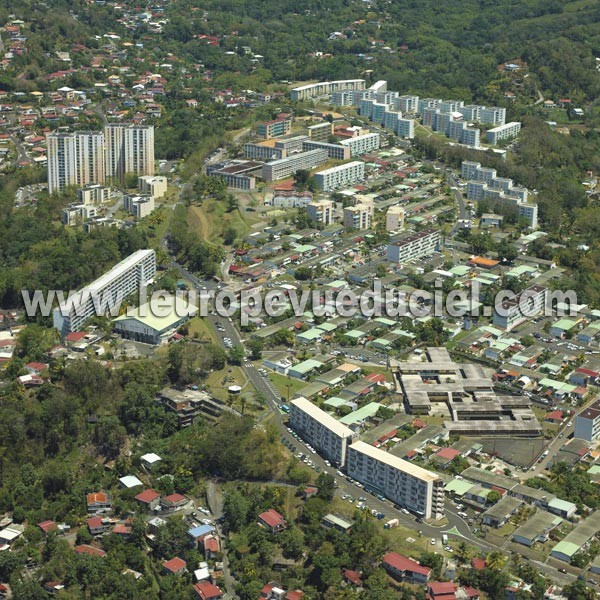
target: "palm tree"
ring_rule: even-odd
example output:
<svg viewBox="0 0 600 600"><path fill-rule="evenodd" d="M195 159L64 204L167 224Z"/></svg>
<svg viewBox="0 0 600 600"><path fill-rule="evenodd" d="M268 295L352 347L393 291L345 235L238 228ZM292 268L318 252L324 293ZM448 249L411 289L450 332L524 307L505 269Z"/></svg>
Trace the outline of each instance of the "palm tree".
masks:
<svg viewBox="0 0 600 600"><path fill-rule="evenodd" d="M499 551L492 551L487 555L486 559L487 567L491 569L498 570L502 569L505 564L507 559L505 555Z"/></svg>

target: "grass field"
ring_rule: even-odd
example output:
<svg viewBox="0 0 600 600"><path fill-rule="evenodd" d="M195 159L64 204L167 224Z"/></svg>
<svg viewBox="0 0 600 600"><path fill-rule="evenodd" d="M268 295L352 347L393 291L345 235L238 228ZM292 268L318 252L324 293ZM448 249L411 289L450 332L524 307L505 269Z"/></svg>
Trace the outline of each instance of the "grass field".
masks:
<svg viewBox="0 0 600 600"><path fill-rule="evenodd" d="M280 392L281 396L288 399L288 387L289 389L289 397L291 398L301 389L307 385L306 382L301 380L274 373L270 373L269 376L270 379Z"/></svg>
<svg viewBox="0 0 600 600"><path fill-rule="evenodd" d="M219 342L218 336L216 332L206 319L199 317L195 317L189 321L189 337L193 339L206 339L215 343Z"/></svg>

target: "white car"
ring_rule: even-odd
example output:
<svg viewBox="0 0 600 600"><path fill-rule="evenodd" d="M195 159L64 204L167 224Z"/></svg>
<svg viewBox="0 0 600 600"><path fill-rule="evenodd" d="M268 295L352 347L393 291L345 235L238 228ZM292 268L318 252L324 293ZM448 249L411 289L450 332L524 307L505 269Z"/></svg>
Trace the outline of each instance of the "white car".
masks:
<svg viewBox="0 0 600 600"><path fill-rule="evenodd" d="M435 538L431 538L430 543L431 545L435 545L436 544L436 540Z"/></svg>

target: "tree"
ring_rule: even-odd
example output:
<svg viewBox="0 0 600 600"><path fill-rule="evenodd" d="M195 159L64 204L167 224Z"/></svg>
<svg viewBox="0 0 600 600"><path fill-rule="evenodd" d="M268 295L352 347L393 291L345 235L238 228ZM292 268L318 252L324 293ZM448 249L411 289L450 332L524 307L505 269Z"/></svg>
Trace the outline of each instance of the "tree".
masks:
<svg viewBox="0 0 600 600"><path fill-rule="evenodd" d="M431 552L423 552L419 557L419 562L424 565L432 569L436 578L440 578L442 575L442 571L444 564L443 557L439 554Z"/></svg>
<svg viewBox="0 0 600 600"><path fill-rule="evenodd" d="M253 338L247 342L247 346L251 353L251 360L260 360L262 357L262 353L264 346L264 341L259 338Z"/></svg>
<svg viewBox="0 0 600 600"><path fill-rule="evenodd" d="M236 365L241 365L244 359L245 354L244 349L241 345L236 345L230 349L229 354L229 363Z"/></svg>
<svg viewBox="0 0 600 600"><path fill-rule="evenodd" d="M239 205L239 200L234 194L230 193L227 196L226 200L227 204L227 212L232 212L238 209Z"/></svg>
<svg viewBox="0 0 600 600"><path fill-rule="evenodd" d="M492 551L487 555L486 560L486 564L488 568L494 570L498 570L502 569L505 564L507 559L505 554L499 551Z"/></svg>
<svg viewBox="0 0 600 600"><path fill-rule="evenodd" d="M318 487L318 491L317 496L325 501L330 502L333 500L335 489L335 480L333 476L329 474L321 473L318 477L316 481L316 486Z"/></svg>
<svg viewBox="0 0 600 600"><path fill-rule="evenodd" d="M567 598L569 600L594 600L597 596L593 588L589 587L581 580L577 580L564 586L563 593Z"/></svg>
<svg viewBox="0 0 600 600"><path fill-rule="evenodd" d="M94 429L93 440L97 447L99 452L109 459L113 459L117 457L126 439L126 432L116 416L104 416L99 419Z"/></svg>
<svg viewBox="0 0 600 600"><path fill-rule="evenodd" d="M486 503L491 505L495 504L502 498L501 494L497 491L495 490L491 490L493 491L490 491L486 499Z"/></svg>

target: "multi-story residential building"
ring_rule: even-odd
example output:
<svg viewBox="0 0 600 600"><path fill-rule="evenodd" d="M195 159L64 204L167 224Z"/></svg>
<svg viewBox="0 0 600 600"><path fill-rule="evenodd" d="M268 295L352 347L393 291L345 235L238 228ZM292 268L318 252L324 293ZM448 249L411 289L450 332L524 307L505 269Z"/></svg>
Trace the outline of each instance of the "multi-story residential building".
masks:
<svg viewBox="0 0 600 600"><path fill-rule="evenodd" d="M333 201L329 200L322 200L310 202L306 205L307 212L307 216L312 220L325 225L329 225L333 223L334 219L334 211L335 205Z"/></svg>
<svg viewBox="0 0 600 600"><path fill-rule="evenodd" d="M298 135L280 139L275 141L275 148L283 150L286 154L281 158L284 158L294 153L301 152L303 143L310 139L305 135Z"/></svg>
<svg viewBox="0 0 600 600"><path fill-rule="evenodd" d="M97 217L97 207L93 205L77 204L71 204L62 210L62 223L67 226L81 225L85 220Z"/></svg>
<svg viewBox="0 0 600 600"><path fill-rule="evenodd" d="M361 155L380 148L380 133L369 133L347 139L340 142L341 145L349 148L351 157L361 156Z"/></svg>
<svg viewBox="0 0 600 600"><path fill-rule="evenodd" d="M509 331L524 322L540 313L545 309L547 301L547 288L537 285L532 285L514 297L503 301L494 306L493 325Z"/></svg>
<svg viewBox="0 0 600 600"><path fill-rule="evenodd" d="M357 436L352 430L324 411L317 407L305 398L301 397L290 402L290 417L289 421L290 427L319 452L319 454L339 467L343 467L346 462L347 448Z"/></svg>
<svg viewBox="0 0 600 600"><path fill-rule="evenodd" d="M420 98L418 101L418 105L417 114L423 115L426 108L437 108L441 100L433 98Z"/></svg>
<svg viewBox="0 0 600 600"><path fill-rule="evenodd" d="M363 202L347 207L343 209L343 224L345 227L349 227L357 229L368 229L372 227L374 211L373 201Z"/></svg>
<svg viewBox="0 0 600 600"><path fill-rule="evenodd" d="M247 143L243 145L244 158L254 160L262 160L266 161L277 160L287 157L285 149L276 147L272 144L266 143Z"/></svg>
<svg viewBox="0 0 600 600"><path fill-rule="evenodd" d="M386 216L386 231L391 232L396 231L403 228L404 224L405 215L405 211L403 207L399 206L393 206L388 209Z"/></svg>
<svg viewBox="0 0 600 600"><path fill-rule="evenodd" d="M105 182L104 137L101 132L86 132L65 133L53 132L46 135L47 147L48 183L49 193L59 192L70 186L77 186L82 187L92 183L101 184Z"/></svg>
<svg viewBox="0 0 600 600"><path fill-rule="evenodd" d="M155 208L155 201L153 196L149 194L141 194L139 195L124 195L124 209L130 212L130 214L139 219L141 219L151 214Z"/></svg>
<svg viewBox="0 0 600 600"><path fill-rule="evenodd" d="M464 180L479 180L478 174L481 167L481 163L472 161L463 161L461 165L461 178Z"/></svg>
<svg viewBox="0 0 600 600"><path fill-rule="evenodd" d="M455 113L460 112L460 110L464 105L464 101L452 100L442 100L438 105L440 112L445 113Z"/></svg>
<svg viewBox="0 0 600 600"><path fill-rule="evenodd" d="M327 151L329 158L337 160L347 160L351 158L351 152L350 147L346 145L315 141L311 140L303 141L303 151L307 151L317 149L324 149Z"/></svg>
<svg viewBox="0 0 600 600"><path fill-rule="evenodd" d="M441 238L439 230L430 228L418 232L405 234L395 240L390 242L387 249L387 260L391 262L402 263L429 255L435 251L439 250Z"/></svg>
<svg viewBox="0 0 600 600"><path fill-rule="evenodd" d="M257 127L257 135L266 140L281 137L289 133L291 129L292 122L290 117L286 116L268 122L260 123Z"/></svg>
<svg viewBox="0 0 600 600"><path fill-rule="evenodd" d="M330 191L344 185L350 185L365 178L365 163L358 161L347 163L321 171L315 174L315 181L320 190L326 191Z"/></svg>
<svg viewBox="0 0 600 600"><path fill-rule="evenodd" d="M593 442L600 439L600 399L599 399L578 414L575 418L575 422L574 437L585 440L589 442Z"/></svg>
<svg viewBox="0 0 600 600"><path fill-rule="evenodd" d="M313 125L307 127L309 137L313 141L319 142L320 141L327 142L333 134L333 123L327 121Z"/></svg>
<svg viewBox="0 0 600 600"><path fill-rule="evenodd" d="M154 127L122 123L122 124L111 123L106 126L104 130L106 153L106 177L121 180L126 174L145 175L154 175L155 169L154 144Z"/></svg>
<svg viewBox="0 0 600 600"><path fill-rule="evenodd" d="M297 171L302 170L310 170L328 161L328 151L322 148L316 149L298 153L269 163L265 163L262 167L262 177L267 181L272 181L291 176Z"/></svg>
<svg viewBox="0 0 600 600"><path fill-rule="evenodd" d="M344 107L345 106L351 106L355 104L355 92L350 90L332 92L330 99L330 103L334 106Z"/></svg>
<svg viewBox="0 0 600 600"><path fill-rule="evenodd" d="M400 137L407 139L412 139L415 137L414 128L414 119L399 118L396 123L396 127L394 129L394 133Z"/></svg>
<svg viewBox="0 0 600 600"><path fill-rule="evenodd" d="M485 107L478 105L467 105L462 107L458 110L462 115L464 119L468 121L479 122L481 117L481 112Z"/></svg>
<svg viewBox="0 0 600 600"><path fill-rule="evenodd" d="M394 99L393 106L394 109L406 114L415 114L418 112L419 104L419 96L413 95L402 95Z"/></svg>
<svg viewBox="0 0 600 600"><path fill-rule="evenodd" d="M108 202L110 194L110 190L109 188L99 184L89 184L78 190L78 199L80 204L89 205L99 205Z"/></svg>
<svg viewBox="0 0 600 600"><path fill-rule="evenodd" d="M496 126L500 126L505 124L506 116L506 109L502 107L482 107L479 121L484 124L490 124Z"/></svg>
<svg viewBox="0 0 600 600"><path fill-rule="evenodd" d="M306 207L313 199L313 193L308 191L303 192L295 191L275 191L271 200L266 200L265 204L279 208L295 208Z"/></svg>
<svg viewBox="0 0 600 600"><path fill-rule="evenodd" d="M64 336L73 331L79 331L90 318L97 315L97 309L101 306L106 314L114 307L118 306L126 297L137 292L154 278L156 271L156 253L152 248L135 252L119 263L109 271L93 282L72 295L53 310L53 319L54 327Z"/></svg>
<svg viewBox="0 0 600 600"><path fill-rule="evenodd" d="M262 164L257 162L249 161L232 161L207 166L207 174L210 176L220 177L224 179L228 187L237 189L250 190L255 189L256 182L255 177L261 173Z"/></svg>
<svg viewBox="0 0 600 600"><path fill-rule="evenodd" d="M371 490L384 496L393 502L427 519L441 519L444 515L444 484L439 475L364 442L356 441L349 446L347 450L346 469L348 476L360 482Z"/></svg>
<svg viewBox="0 0 600 600"><path fill-rule="evenodd" d="M309 84L291 89L291 101L299 101L326 96L342 91L356 91L365 89L365 80L361 79L355 79L353 80L342 80L321 82L313 84Z"/></svg>
<svg viewBox="0 0 600 600"><path fill-rule="evenodd" d="M152 195L155 199L163 197L167 190L167 178L163 176L150 176L146 175L138 178L138 189L140 193Z"/></svg>
<svg viewBox="0 0 600 600"><path fill-rule="evenodd" d="M508 122L510 123L503 124L487 131L486 138L489 144L496 145L500 140L507 139L517 136L521 128L521 122Z"/></svg>
<svg viewBox="0 0 600 600"><path fill-rule="evenodd" d="M517 202L517 206L518 212L519 217L526 221L529 226L533 229L536 229L538 225L538 205L534 203Z"/></svg>

